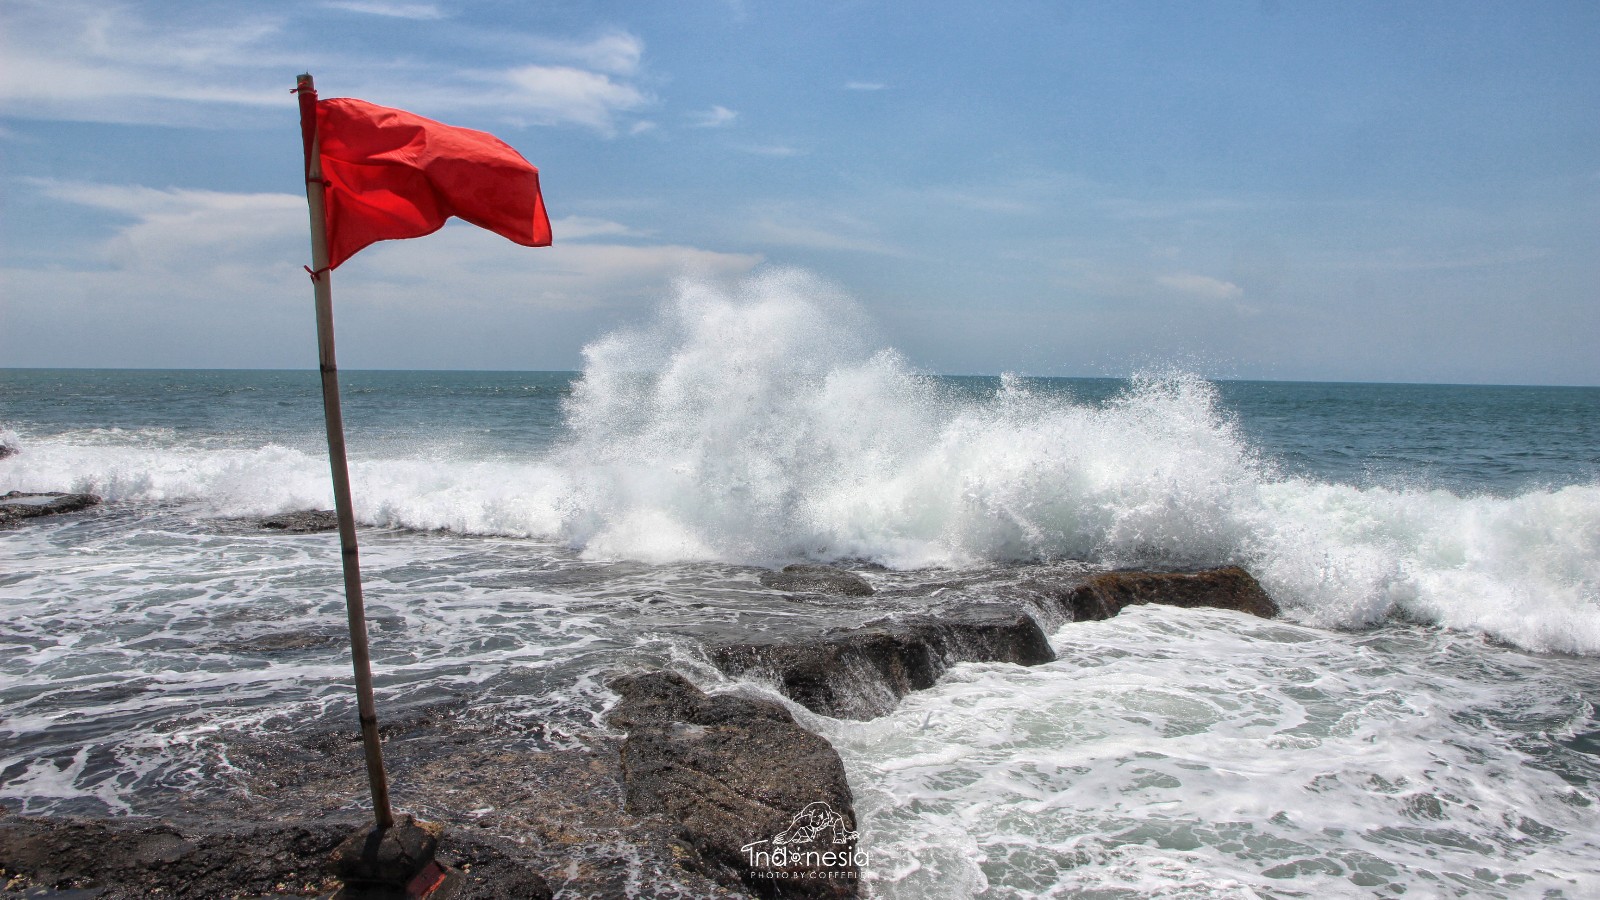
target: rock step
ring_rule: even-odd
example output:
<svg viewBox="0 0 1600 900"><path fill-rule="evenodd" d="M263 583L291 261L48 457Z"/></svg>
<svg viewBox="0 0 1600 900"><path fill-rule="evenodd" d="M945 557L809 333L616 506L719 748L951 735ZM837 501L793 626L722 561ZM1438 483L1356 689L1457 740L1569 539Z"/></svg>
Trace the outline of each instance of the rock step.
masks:
<svg viewBox="0 0 1600 900"><path fill-rule="evenodd" d="M1055 659L1046 636L1031 616L1015 606L994 604L959 607L940 616L920 615L881 620L859 628L830 631L817 640L795 643L744 643L716 646L707 653L715 666L732 677L751 675L772 681L784 694L812 711L838 718L869 719L890 712L907 693L931 687L950 666L963 661L1000 661L1032 666Z"/></svg>
<svg viewBox="0 0 1600 900"><path fill-rule="evenodd" d="M951 667L962 662L1006 662L1030 666L1055 660L1047 635L1024 607L1030 607L1049 620L1085 621L1109 618L1130 605L1153 603L1189 608L1208 607L1235 610L1271 619L1279 609L1250 574L1238 566L1192 572L1114 571L1059 580L1036 579L1021 583L1005 593L1010 602L960 605L935 614L922 614L882 619L858 628L830 630L815 640L726 644L707 649L709 661L730 677L752 677L771 682L786 696L814 712L838 718L863 720L889 713L908 692L929 688Z"/></svg>

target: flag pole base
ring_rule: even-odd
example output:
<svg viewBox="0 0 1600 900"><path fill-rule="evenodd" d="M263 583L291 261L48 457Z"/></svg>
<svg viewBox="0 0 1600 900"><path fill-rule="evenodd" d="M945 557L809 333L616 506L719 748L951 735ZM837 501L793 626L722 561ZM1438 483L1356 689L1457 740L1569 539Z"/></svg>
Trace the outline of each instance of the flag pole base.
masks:
<svg viewBox="0 0 1600 900"><path fill-rule="evenodd" d="M352 834L333 851L330 858L333 872L345 885L334 895L333 900L447 900L457 895L465 880L460 872L437 861L433 856L444 828L436 823L422 822L407 814L387 828L365 827Z"/></svg>

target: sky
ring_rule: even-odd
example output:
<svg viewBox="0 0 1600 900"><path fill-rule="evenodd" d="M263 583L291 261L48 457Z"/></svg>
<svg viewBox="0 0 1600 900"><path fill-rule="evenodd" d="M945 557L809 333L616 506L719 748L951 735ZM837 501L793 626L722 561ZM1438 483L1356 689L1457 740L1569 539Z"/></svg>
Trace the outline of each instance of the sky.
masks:
<svg viewBox="0 0 1600 900"><path fill-rule="evenodd" d="M791 2L687 0L664 4L461 0L301 0L197 3L0 0L0 367L315 367L307 228L294 76L311 71L323 97L352 96L498 135L539 167L556 245L533 250L457 222L430 237L371 246L334 273L342 368L579 369L582 347L612 330L646 321L683 278L730 283L777 268L802 268L857 301L879 340L928 372L1096 376L1175 368L1223 378L1600 385L1600 3L1224 0L1213 2Z"/></svg>

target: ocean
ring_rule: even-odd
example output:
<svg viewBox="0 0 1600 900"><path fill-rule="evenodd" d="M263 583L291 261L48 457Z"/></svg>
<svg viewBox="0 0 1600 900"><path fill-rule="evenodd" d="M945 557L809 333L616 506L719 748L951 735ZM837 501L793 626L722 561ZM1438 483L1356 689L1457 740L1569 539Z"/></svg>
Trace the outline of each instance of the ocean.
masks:
<svg viewBox="0 0 1600 900"><path fill-rule="evenodd" d="M1210 381L1178 370L1113 379L937 376L920 371L834 302L770 284L741 297L690 289L648 321L591 343L582 372L341 372L381 715L465 693L475 715L525 728L544 747L576 746L602 728L608 673L667 665L713 691L734 686L700 652L709 642L812 633L884 614L876 599L799 601L760 585L761 571L800 560L853 568L896 604L991 596L999 587L1059 566L1245 566L1285 610L1278 620L1150 606L1054 631L1054 664L963 664L874 721L834 720L788 705L842 754L855 796L867 892L874 897L1590 897L1600 886L1600 389ZM0 370L0 491L88 491L106 498L101 508L0 532L0 804L17 813L127 814L175 792L205 791L231 777L220 733L354 719L336 537L261 531L255 516L332 505L315 371Z"/></svg>

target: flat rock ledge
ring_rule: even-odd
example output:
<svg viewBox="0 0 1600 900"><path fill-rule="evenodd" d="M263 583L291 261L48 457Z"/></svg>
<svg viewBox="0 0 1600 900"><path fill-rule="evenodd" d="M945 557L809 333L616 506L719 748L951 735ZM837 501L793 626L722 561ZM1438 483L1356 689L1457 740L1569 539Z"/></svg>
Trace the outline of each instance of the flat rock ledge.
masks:
<svg viewBox="0 0 1600 900"><path fill-rule="evenodd" d="M813 593L855 597L869 596L875 593L873 587L858 574L831 566L794 564L786 566L782 570L762 572L759 576L760 583L776 590L796 593Z"/></svg>
<svg viewBox="0 0 1600 900"><path fill-rule="evenodd" d="M1237 566L1191 572L1113 571L1059 580L1036 579L1016 585L1003 594L1007 602L956 606L931 615L912 615L879 620L858 628L832 630L811 641L725 644L709 648L706 655L715 666L730 677L755 677L772 683L780 692L813 712L838 718L866 720L891 712L906 694L933 686L944 672L960 662L1006 662L1030 667L1056 659L1039 621L1088 621L1109 618L1130 605L1153 603L1189 608L1206 607L1234 610L1266 618L1276 617L1279 608L1249 573Z"/></svg>
<svg viewBox="0 0 1600 900"><path fill-rule="evenodd" d="M858 896L859 876L853 800L841 758L827 741L796 724L788 710L777 702L725 694L707 696L677 673L659 671L618 677L610 685L623 699L609 714L609 723L628 732L621 751L627 809L634 814L666 817L691 852L679 863L723 885L762 897L843 898Z"/></svg>
<svg viewBox="0 0 1600 900"><path fill-rule="evenodd" d="M221 898L327 894L337 887L321 869L322 858L350 832L354 824L347 821L236 823L184 829L166 821L140 818L103 819L29 816L0 818L0 853L7 877L31 886L18 897L108 898L165 896Z"/></svg>
<svg viewBox="0 0 1600 900"><path fill-rule="evenodd" d="M0 496L0 527L28 519L78 511L100 504L101 498L93 494L81 493L30 493L18 491L12 491Z"/></svg>
<svg viewBox="0 0 1600 900"><path fill-rule="evenodd" d="M338 526L337 513L333 510L302 510L263 517L256 522L261 528L282 531L288 533L312 533L336 530Z"/></svg>

